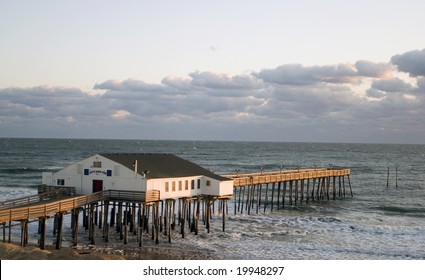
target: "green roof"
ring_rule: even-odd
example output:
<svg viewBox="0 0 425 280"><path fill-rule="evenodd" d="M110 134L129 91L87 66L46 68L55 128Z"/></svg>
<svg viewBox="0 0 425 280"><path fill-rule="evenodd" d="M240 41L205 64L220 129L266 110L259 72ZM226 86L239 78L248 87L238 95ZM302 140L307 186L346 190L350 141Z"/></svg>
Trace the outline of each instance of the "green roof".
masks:
<svg viewBox="0 0 425 280"><path fill-rule="evenodd" d="M121 153L116 153L112 154L99 154L102 156L120 164L134 171L134 165L137 159L137 173L142 175L145 174L148 179L167 178L174 178L196 176L204 176L221 181L233 180L228 178L218 175L196 164L172 154L142 153L133 153L129 154Z"/></svg>

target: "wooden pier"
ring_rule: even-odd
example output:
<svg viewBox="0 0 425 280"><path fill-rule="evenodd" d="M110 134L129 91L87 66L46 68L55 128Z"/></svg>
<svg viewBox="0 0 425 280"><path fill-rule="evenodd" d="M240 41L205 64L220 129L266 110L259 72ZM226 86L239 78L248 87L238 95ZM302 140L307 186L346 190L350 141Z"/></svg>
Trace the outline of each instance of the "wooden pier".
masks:
<svg viewBox="0 0 425 280"><path fill-rule="evenodd" d="M3 228L3 242L12 242L12 226L20 226L21 237L20 242L21 246L26 246L28 242L28 223L38 222L38 229L39 237L38 244L41 249L46 249L46 225L49 219L53 219L53 233L55 246L58 250L62 246L64 215L71 215L72 245L77 247L82 227L88 235L88 242L93 245L100 241L108 242L115 228L120 240L126 245L129 241L129 234L133 235L141 248L148 239L157 244L161 238L170 242L174 232L178 226L180 235L184 238L187 231L197 235L199 231L199 225L201 221L209 234L211 219L215 211L215 202L218 202L218 210L222 217L222 230L225 231L225 222L228 211L228 201L233 197L234 207L234 213L259 213L268 209L273 210L321 200L333 200L346 197L349 188L350 196L353 196L350 179L350 169L304 169L242 174L229 174L224 176L233 179L234 189L233 196L198 196L161 200L159 191L140 192L111 190L97 192L89 195L75 196L74 188L53 188L41 189L38 195L8 201L0 202L0 223ZM348 182L348 189L346 185L345 178ZM5 232L9 230L7 238Z"/></svg>
<svg viewBox="0 0 425 280"><path fill-rule="evenodd" d="M298 204L313 202L316 200L327 200L346 197L347 190L345 179L347 179L350 196L353 196L350 178L350 169L302 169L300 170L292 170L265 172L246 174L239 174L223 175L234 180L234 210L235 214L238 212L243 213L244 209L249 215L254 208L258 215L261 207L264 207L264 213L269 206L272 212L274 208L279 209L284 208L286 200L286 205L295 206Z"/></svg>

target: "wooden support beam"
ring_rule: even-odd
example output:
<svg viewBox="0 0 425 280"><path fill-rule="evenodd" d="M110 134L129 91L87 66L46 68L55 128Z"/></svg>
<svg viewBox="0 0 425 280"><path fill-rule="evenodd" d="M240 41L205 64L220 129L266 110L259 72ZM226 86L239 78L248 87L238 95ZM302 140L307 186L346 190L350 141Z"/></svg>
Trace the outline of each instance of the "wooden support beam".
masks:
<svg viewBox="0 0 425 280"><path fill-rule="evenodd" d="M45 250L46 236L46 223L47 217L42 217L40 218L39 218L40 236L39 247L41 250Z"/></svg>
<svg viewBox="0 0 425 280"><path fill-rule="evenodd" d="M63 219L64 213L62 212L56 214L57 218L57 226L56 243L56 249L60 249L62 244L63 224Z"/></svg>

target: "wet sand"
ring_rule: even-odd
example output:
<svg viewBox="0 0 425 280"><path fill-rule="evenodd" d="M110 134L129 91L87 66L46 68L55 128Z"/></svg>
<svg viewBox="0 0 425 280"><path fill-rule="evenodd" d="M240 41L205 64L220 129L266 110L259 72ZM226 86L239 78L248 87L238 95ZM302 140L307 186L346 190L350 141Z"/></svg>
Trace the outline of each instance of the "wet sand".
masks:
<svg viewBox="0 0 425 280"><path fill-rule="evenodd" d="M48 246L46 250L42 250L37 247L31 245L24 247L14 244L4 243L0 243L0 259L3 260L127 260L206 260L219 259L213 252L203 251L202 252L195 248L190 248L179 246L179 244L170 244L148 245L141 248L134 245L113 244L93 246L93 245L78 246L73 248L67 247L63 247L59 250Z"/></svg>

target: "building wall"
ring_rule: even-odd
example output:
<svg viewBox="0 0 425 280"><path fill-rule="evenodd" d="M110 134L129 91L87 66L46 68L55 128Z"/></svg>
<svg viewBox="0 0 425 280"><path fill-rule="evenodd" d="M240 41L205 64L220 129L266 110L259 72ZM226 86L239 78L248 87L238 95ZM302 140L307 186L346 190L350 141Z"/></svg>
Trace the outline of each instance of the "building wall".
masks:
<svg viewBox="0 0 425 280"><path fill-rule="evenodd" d="M154 179L148 180L147 190L159 190L161 199L189 197L200 195L233 195L233 181L220 181L203 176L193 176L191 177L168 178L160 179Z"/></svg>
<svg viewBox="0 0 425 280"><path fill-rule="evenodd" d="M146 191L146 179L133 171L119 164L99 155L96 155L71 165L55 173L43 173L43 184L55 186L75 186L77 194L88 194L93 193L94 187L100 185L104 191L111 189L117 190Z"/></svg>

